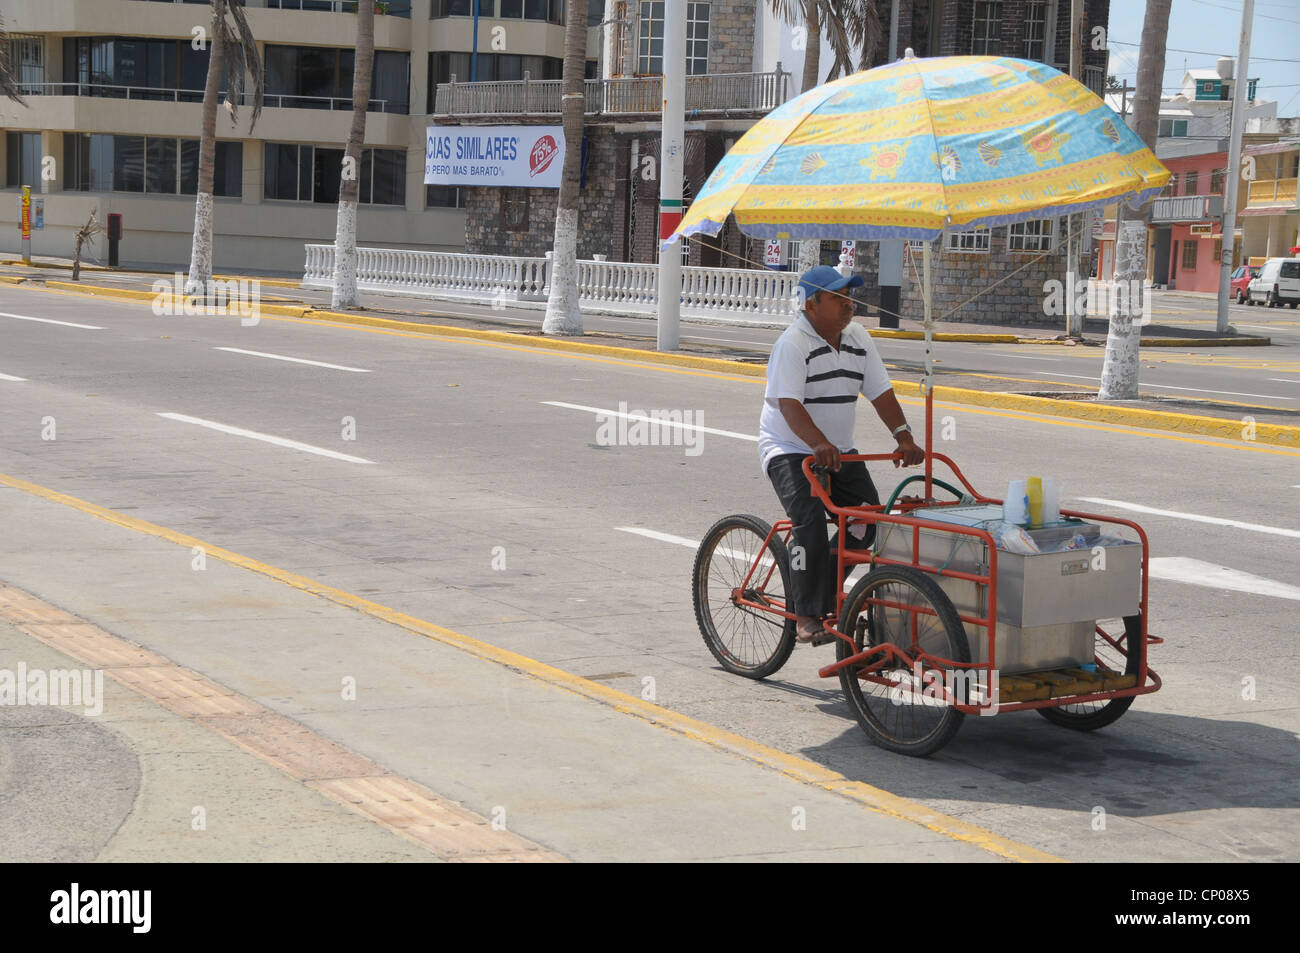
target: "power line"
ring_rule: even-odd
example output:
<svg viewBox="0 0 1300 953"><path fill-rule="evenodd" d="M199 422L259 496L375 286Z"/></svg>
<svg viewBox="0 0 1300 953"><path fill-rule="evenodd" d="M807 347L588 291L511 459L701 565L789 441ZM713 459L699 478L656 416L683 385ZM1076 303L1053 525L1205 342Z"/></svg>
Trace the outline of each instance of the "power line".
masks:
<svg viewBox="0 0 1300 953"><path fill-rule="evenodd" d="M1193 2L1238 14L1239 17L1243 9L1239 7L1235 8L1221 5L1216 3L1211 3L1206 0L1193 0ZM1256 13L1253 15L1259 18L1274 20L1295 25L1300 23L1300 21L1292 20L1261 13Z"/></svg>
<svg viewBox="0 0 1300 953"><path fill-rule="evenodd" d="M1166 52L1179 52L1205 56L1216 57L1227 55L1223 53L1200 51L1166 47ZM1260 57L1252 55L1250 59L1251 63L1263 62L1300 63L1300 59L1295 59ZM1140 47L1139 43L1121 41L1108 37L1107 42L1111 44L1117 44L1125 46Z"/></svg>

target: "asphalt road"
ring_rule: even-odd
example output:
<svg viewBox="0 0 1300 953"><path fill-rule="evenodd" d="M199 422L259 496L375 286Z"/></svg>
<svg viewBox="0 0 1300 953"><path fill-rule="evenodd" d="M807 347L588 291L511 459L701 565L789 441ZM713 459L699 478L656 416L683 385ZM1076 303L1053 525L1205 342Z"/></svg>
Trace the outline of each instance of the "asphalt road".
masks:
<svg viewBox="0 0 1300 953"><path fill-rule="evenodd" d="M1150 588L1151 630L1167 640L1151 652L1165 688L1142 699L1113 727L1089 735L1063 731L1028 712L968 721L950 746L924 762L895 756L868 744L834 683L816 678L830 651L799 648L779 675L755 684L721 672L700 641L689 600L693 544L720 515L745 511L776 519L779 504L759 469L754 442L762 382L727 375L518 348L267 319L252 328L218 317L155 317L146 306L5 288L0 291L0 471L155 522L636 694L652 678L657 702L1071 860L1300 860L1294 779L1300 771L1300 671L1294 615L1300 596L1300 454L1276 448L950 405L938 408L953 438L940 446L994 497L1012 476L1055 475L1076 507L1135 518L1147 528L1157 562ZM603 446L594 410L678 409L706 428L695 446ZM1257 380L1263 368L1206 369L1188 361L1169 365L1178 381ZM861 448L883 449L887 437L864 404L857 426ZM218 680L242 660L213 654L207 674ZM914 421L921 407L903 401ZM1096 830L1098 806L1109 820Z"/></svg>

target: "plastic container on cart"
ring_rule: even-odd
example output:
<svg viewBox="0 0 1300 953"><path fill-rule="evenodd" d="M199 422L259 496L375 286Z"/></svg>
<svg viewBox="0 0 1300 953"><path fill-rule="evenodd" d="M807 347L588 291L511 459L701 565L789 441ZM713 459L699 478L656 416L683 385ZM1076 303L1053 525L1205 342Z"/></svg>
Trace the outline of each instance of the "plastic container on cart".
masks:
<svg viewBox="0 0 1300 953"><path fill-rule="evenodd" d="M1099 525L1066 518L1037 528L1024 528L1041 551L1030 555L998 550L995 667L1004 674L1072 667L1093 662L1095 621L1137 614L1140 603L1142 547L1138 542L1102 536ZM885 558L975 574L988 574L990 557L986 543L976 537L929 529L919 529L919 552L912 552L913 531L904 525L880 525L876 553ZM1002 521L1002 507L995 505L926 507L909 512L911 517L985 529ZM988 586L941 575L934 577L963 616L987 617ZM973 663L988 660L987 628L968 622L965 627Z"/></svg>

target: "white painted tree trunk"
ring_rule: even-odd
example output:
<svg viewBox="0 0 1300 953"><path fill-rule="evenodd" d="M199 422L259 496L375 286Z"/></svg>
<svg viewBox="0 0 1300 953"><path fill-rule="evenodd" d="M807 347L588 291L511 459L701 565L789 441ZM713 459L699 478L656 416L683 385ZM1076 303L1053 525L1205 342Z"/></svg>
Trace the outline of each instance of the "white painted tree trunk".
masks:
<svg viewBox="0 0 1300 953"><path fill-rule="evenodd" d="M193 239L191 261L186 288L186 295L203 295L212 276L213 197L211 193L199 192L196 197L195 221Z"/></svg>
<svg viewBox="0 0 1300 953"><path fill-rule="evenodd" d="M544 334L579 335L583 333L582 319L578 301L577 272L577 239L579 214L577 209L560 209L557 215L551 264L550 290L543 328Z"/></svg>
<svg viewBox="0 0 1300 953"><path fill-rule="evenodd" d="M1140 295L1130 293L1117 296L1124 305L1123 312L1114 314L1110 317L1104 361L1098 397L1104 400L1137 399L1139 395L1139 354L1141 327L1142 301ZM1145 267L1147 230L1142 219L1128 219L1121 222L1116 244L1115 283L1123 289L1135 289L1141 287L1146 271Z"/></svg>
<svg viewBox="0 0 1300 953"><path fill-rule="evenodd" d="M800 242L798 273L801 275L810 269L820 264L821 240L805 239Z"/></svg>
<svg viewBox="0 0 1300 953"><path fill-rule="evenodd" d="M357 282L357 218L358 204L355 200L350 202L341 198L338 206L335 247L334 277L331 308L353 308L359 305Z"/></svg>

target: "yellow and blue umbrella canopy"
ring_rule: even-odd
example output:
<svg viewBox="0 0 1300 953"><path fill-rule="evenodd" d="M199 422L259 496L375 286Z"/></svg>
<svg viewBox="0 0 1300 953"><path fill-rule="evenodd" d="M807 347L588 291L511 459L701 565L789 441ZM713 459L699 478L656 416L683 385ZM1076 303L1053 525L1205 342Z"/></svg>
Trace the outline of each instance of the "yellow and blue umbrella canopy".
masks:
<svg viewBox="0 0 1300 953"><path fill-rule="evenodd" d="M761 238L909 239L934 240L942 231L1004 224L1089 210L1127 199L1136 207L1160 192L1171 174L1100 98L1069 76L1038 62L1002 57L908 58L814 88L772 111L745 134L717 166L666 245L680 236L717 234L730 213L745 233Z"/></svg>

